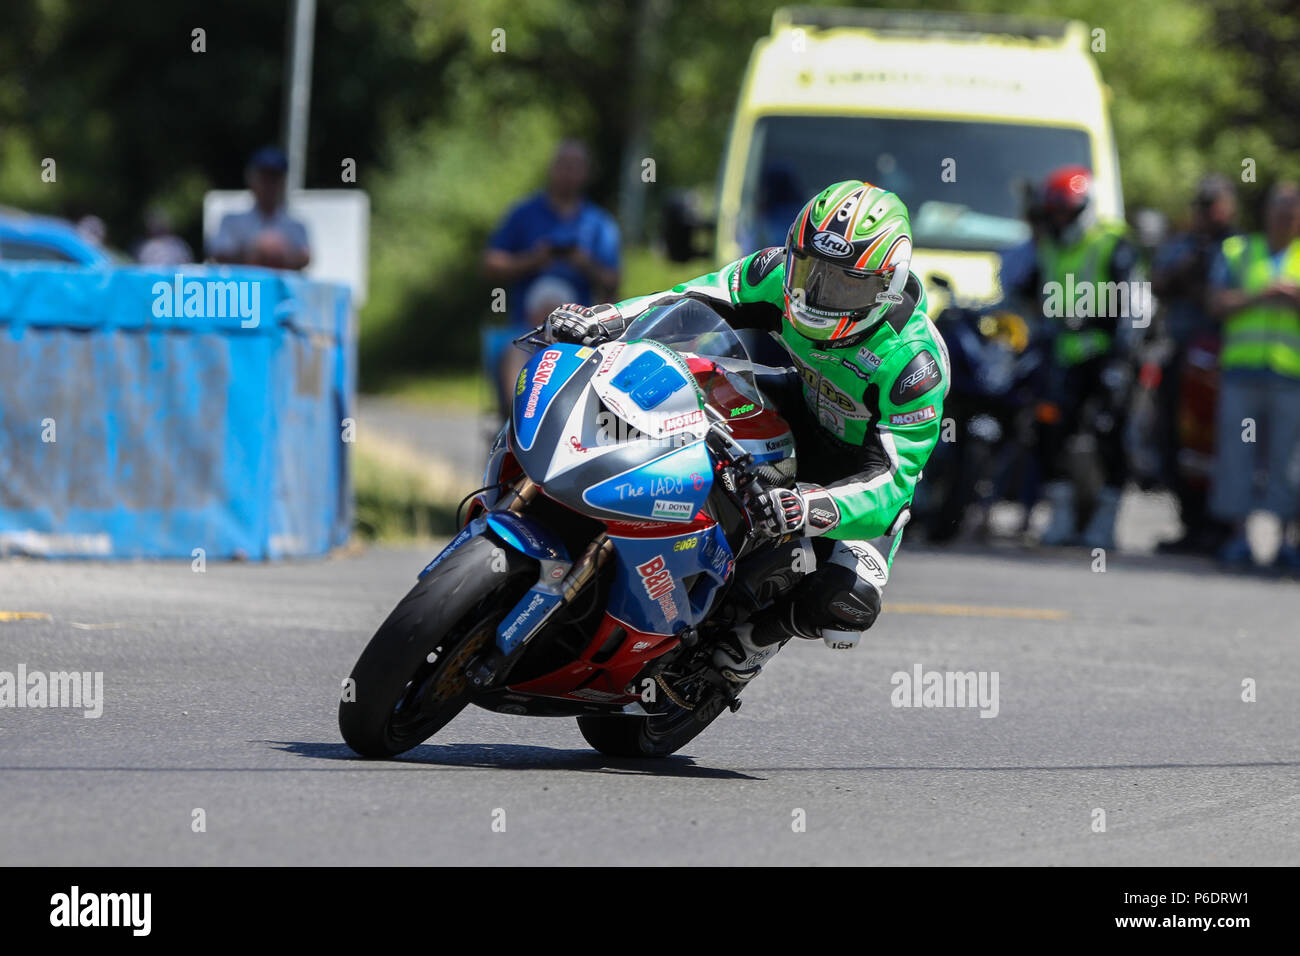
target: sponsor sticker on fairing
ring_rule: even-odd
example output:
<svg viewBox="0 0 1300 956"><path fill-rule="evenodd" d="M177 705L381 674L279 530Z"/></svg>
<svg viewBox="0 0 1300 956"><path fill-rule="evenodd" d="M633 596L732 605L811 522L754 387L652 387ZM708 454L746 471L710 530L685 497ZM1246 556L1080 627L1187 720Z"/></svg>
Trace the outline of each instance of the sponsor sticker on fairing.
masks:
<svg viewBox="0 0 1300 956"><path fill-rule="evenodd" d="M706 414L700 409L689 412L673 415L663 419L661 431L665 433L671 433L703 422Z"/></svg>
<svg viewBox="0 0 1300 956"><path fill-rule="evenodd" d="M651 599L659 603L667 621L674 621L680 613L671 596L676 586L671 573L666 567L666 562L662 556L657 556L636 567L647 594Z"/></svg>
<svg viewBox="0 0 1300 956"><path fill-rule="evenodd" d="M535 415L541 392L550 379L558 361L563 357L563 353L556 350L547 350L543 354L533 378L533 384L525 408L524 418L532 419Z"/></svg>
<svg viewBox="0 0 1300 956"><path fill-rule="evenodd" d="M625 343L616 343L609 346L600 365L595 374L596 377L603 376L609 373L616 362L619 356L625 347Z"/></svg>
<svg viewBox="0 0 1300 956"><path fill-rule="evenodd" d="M677 518L689 519L694 511L691 502L655 499L652 508L652 517Z"/></svg>
<svg viewBox="0 0 1300 956"><path fill-rule="evenodd" d="M909 425L921 423L936 418L936 413L933 406L928 406L909 412L891 414L889 420L891 425Z"/></svg>

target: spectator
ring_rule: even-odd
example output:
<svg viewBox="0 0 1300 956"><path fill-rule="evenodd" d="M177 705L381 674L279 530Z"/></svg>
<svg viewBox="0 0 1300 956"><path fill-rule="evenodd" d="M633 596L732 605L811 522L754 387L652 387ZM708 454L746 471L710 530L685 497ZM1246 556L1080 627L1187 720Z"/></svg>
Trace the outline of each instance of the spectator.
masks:
<svg viewBox="0 0 1300 956"><path fill-rule="evenodd" d="M138 246L135 252L135 257L142 265L157 266L169 266L193 262L193 254L189 245L173 232L169 217L162 209L155 207L148 212L145 218L146 237Z"/></svg>
<svg viewBox="0 0 1300 956"><path fill-rule="evenodd" d="M570 284L576 292L576 304L589 305L612 300L619 282L620 242L617 225L609 214L584 198L590 174L590 158L585 144L569 139L558 146L550 167L547 185L542 191L516 204L491 236L482 264L487 280L509 286L507 305L510 322L522 331L527 318L524 307L530 286L544 276L553 276Z"/></svg>
<svg viewBox="0 0 1300 956"><path fill-rule="evenodd" d="M1247 566L1254 558L1244 530L1247 516L1256 509L1265 510L1285 523L1296 515L1296 488L1289 469L1300 438L1300 239L1300 187L1282 182L1270 190L1265 208L1264 233L1226 238L1210 272L1210 312L1223 323L1223 344L1220 356L1221 380L1216 465L1211 498L1211 512L1232 526L1233 535L1218 553L1221 561L1228 566ZM1300 553L1285 542L1276 559L1280 567L1300 568ZM1266 447L1262 462L1267 479L1262 489L1255 488L1260 442Z"/></svg>
<svg viewBox="0 0 1300 956"><path fill-rule="evenodd" d="M569 282L552 275L546 275L531 284L524 302L524 312L527 324L531 329L543 324L551 312L561 306L576 301L577 297L574 287ZM523 350L509 347L502 357L499 368L499 409L508 416L518 376L528 356Z"/></svg>
<svg viewBox="0 0 1300 956"><path fill-rule="evenodd" d="M222 219L216 235L209 245L209 255L218 262L257 265L278 269L301 270L310 262L308 235L304 225L289 215L285 208L285 181L288 164L285 154L277 147L265 147L252 156L246 172L246 181L254 199L254 206L246 212L228 214Z"/></svg>
<svg viewBox="0 0 1300 956"><path fill-rule="evenodd" d="M1160 545L1160 550L1167 552L1213 553L1223 542L1223 530L1210 515L1204 486L1189 481L1178 463L1180 398L1188 349L1196 340L1217 336L1218 328L1210 315L1208 279L1223 242L1234 233L1237 205L1233 184L1225 177L1214 175L1202 178L1192 204L1190 228L1169 238L1157 248L1152 264L1152 291L1161 304L1161 330L1172 346L1161 380L1156 430L1160 444L1161 473L1176 498L1185 531L1182 538Z"/></svg>
<svg viewBox="0 0 1300 956"><path fill-rule="evenodd" d="M107 228L102 218L93 214L89 214L80 218L75 225L76 232L88 242L100 249L104 248L107 237Z"/></svg>
<svg viewBox="0 0 1300 956"><path fill-rule="evenodd" d="M1128 464L1123 442L1128 384L1125 329L1131 317L1110 314L1109 303L1096 291L1093 310L1079 314L1072 308L1052 320L1052 353L1046 381L1045 403L1057 411L1040 421L1039 467L1046 481L1043 494L1052 505L1052 516L1039 541L1046 545L1081 543L1090 548L1112 548L1122 488L1127 480ZM1039 194L1041 205L1032 211L1042 222L1037 236L1033 283L1045 296L1066 289L1103 289L1110 283L1129 283L1136 275L1137 251L1123 223L1102 221L1096 216L1091 172L1082 166L1065 166L1051 173ZM1078 533L1079 510L1075 485L1064 460L1070 437L1088 433L1096 450L1103 481L1086 527Z"/></svg>

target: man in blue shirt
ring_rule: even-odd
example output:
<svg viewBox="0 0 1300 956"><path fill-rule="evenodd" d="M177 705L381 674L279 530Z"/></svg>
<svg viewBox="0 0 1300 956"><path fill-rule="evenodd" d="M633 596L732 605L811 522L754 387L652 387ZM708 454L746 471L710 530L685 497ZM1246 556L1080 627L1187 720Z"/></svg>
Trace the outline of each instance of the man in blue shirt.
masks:
<svg viewBox="0 0 1300 956"><path fill-rule="evenodd" d="M588 152L584 144L571 140L560 144L552 161L545 189L515 205L490 238L484 258L484 272L489 281L509 285L507 303L512 323L523 329L526 322L522 307L530 285L543 275L555 276L570 283L578 293L581 306L613 300L619 279L620 255L619 230L612 216L583 197L591 170Z"/></svg>
<svg viewBox="0 0 1300 956"><path fill-rule="evenodd" d="M620 236L614 217L584 197L591 166L588 148L577 140L566 140L555 150L544 189L515 205L490 237L483 261L483 272L488 281L508 288L506 302L510 324L519 334L536 324L524 311L530 288L544 276L564 281L576 291L575 305L589 305L615 300L620 270ZM526 356L514 349L507 348L498 365L498 378L508 393Z"/></svg>

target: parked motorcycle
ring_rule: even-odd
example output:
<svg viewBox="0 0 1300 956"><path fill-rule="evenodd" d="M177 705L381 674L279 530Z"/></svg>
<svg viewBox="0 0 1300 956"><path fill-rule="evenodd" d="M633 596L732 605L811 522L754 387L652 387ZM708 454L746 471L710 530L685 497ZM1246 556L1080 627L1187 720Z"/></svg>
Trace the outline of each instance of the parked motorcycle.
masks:
<svg viewBox="0 0 1300 956"><path fill-rule="evenodd" d="M953 301L935 320L948 348L951 368L951 386L945 401L945 429L918 488L917 516L930 541L946 542L958 535L968 510L975 505L986 515L990 504L1024 487L1028 505L1033 505L1032 459L1034 406L1043 372L1043 352L1031 326L1018 312L1006 308L982 310ZM932 275L929 282L951 291L948 281Z"/></svg>
<svg viewBox="0 0 1300 956"><path fill-rule="evenodd" d="M1216 438L1216 412L1220 388L1218 357L1220 344L1217 334L1202 331L1180 348L1169 336L1158 336L1143 348L1125 443L1135 476L1144 490L1165 487L1174 493L1187 534L1177 541L1162 543L1157 550L1169 553L1213 553L1222 543L1229 530L1210 514L1208 508Z"/></svg>
<svg viewBox="0 0 1300 956"><path fill-rule="evenodd" d="M788 372L754 365L739 336L707 305L690 299L650 310L617 340L591 348L526 339L537 350L517 379L511 418L490 451L483 487L473 494L465 526L429 565L369 642L344 686L338 719L345 742L362 757L392 757L427 740L470 704L506 714L574 717L590 745L609 756L660 757L682 748L726 709L738 709L740 689L711 665L716 639L798 582L814 565L804 540L766 538L756 532L743 505L746 495L794 482L795 444L788 425L765 401L759 382Z"/></svg>

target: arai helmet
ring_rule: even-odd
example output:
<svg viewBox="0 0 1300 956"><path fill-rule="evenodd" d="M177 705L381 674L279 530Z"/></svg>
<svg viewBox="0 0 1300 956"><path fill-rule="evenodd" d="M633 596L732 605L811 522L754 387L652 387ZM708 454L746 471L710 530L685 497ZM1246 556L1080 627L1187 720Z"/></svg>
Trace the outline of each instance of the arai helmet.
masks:
<svg viewBox="0 0 1300 956"><path fill-rule="evenodd" d="M785 297L786 316L794 329L807 338L833 345L848 345L881 321L888 309L901 301L909 273L912 246L909 217L906 207L896 194L866 182L851 180L830 185L807 204L793 222L786 244Z"/></svg>

